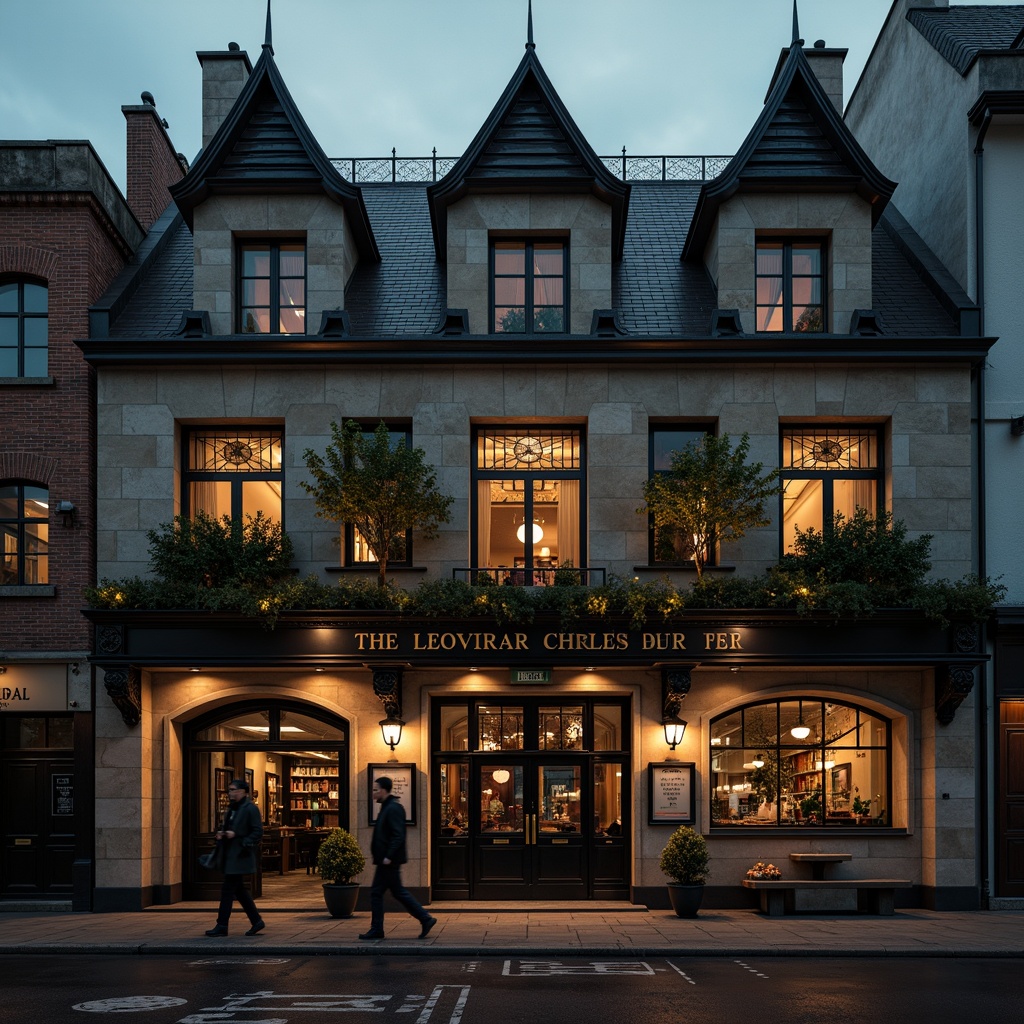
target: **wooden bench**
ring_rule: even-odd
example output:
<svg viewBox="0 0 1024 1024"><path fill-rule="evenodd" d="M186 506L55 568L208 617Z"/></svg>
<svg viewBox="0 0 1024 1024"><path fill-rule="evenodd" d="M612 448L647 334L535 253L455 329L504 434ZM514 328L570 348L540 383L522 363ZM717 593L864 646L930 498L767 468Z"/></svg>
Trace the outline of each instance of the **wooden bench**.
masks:
<svg viewBox="0 0 1024 1024"><path fill-rule="evenodd" d="M899 879L841 879L781 880L743 879L742 886L759 891L762 911L769 916L782 916L795 911L796 891L844 891L855 890L857 894L857 910L862 913L890 916L894 913L895 889L911 888L912 881Z"/></svg>

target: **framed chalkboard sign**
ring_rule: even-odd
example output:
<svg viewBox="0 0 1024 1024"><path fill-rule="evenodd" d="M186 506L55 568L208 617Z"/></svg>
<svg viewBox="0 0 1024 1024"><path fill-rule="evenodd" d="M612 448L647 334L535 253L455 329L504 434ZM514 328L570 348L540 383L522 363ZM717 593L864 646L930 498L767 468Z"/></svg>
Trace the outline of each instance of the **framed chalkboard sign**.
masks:
<svg viewBox="0 0 1024 1024"><path fill-rule="evenodd" d="M416 825L416 807L415 794L416 766L412 763L385 762L367 765L367 791L369 811L369 824L374 824L381 806L374 802L372 795L374 779L384 776L392 779L392 795L397 798L406 811L406 825Z"/></svg>
<svg viewBox="0 0 1024 1024"><path fill-rule="evenodd" d="M691 825L695 822L695 762L673 762L648 763L648 824Z"/></svg>

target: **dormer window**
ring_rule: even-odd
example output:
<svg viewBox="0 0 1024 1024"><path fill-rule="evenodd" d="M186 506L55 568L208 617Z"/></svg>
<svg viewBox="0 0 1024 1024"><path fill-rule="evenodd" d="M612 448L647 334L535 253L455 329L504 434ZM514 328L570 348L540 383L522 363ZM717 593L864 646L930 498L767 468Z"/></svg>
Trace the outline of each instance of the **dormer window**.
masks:
<svg viewBox="0 0 1024 1024"><path fill-rule="evenodd" d="M565 333L568 322L566 269L567 265L567 245L560 241L534 241L494 240L491 247L492 283L492 324L495 333L533 334L538 333Z"/></svg>
<svg viewBox="0 0 1024 1024"><path fill-rule="evenodd" d="M761 332L821 332L825 331L824 290L824 246L820 243L806 240L792 241L758 239L756 246L756 331Z"/></svg>
<svg viewBox="0 0 1024 1024"><path fill-rule="evenodd" d="M239 246L239 313L238 332L246 333L304 334L306 330L306 250L304 242L271 243L247 242Z"/></svg>

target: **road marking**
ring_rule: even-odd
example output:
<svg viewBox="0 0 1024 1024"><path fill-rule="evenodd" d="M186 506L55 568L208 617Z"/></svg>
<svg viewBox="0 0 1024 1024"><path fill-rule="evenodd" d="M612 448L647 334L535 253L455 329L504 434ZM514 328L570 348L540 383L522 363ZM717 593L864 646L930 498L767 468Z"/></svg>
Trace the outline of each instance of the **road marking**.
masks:
<svg viewBox="0 0 1024 1024"><path fill-rule="evenodd" d="M518 961L519 969L513 970L512 965L517 961L505 960L503 966L502 975L514 977L527 977L569 975L641 975L650 976L656 972L647 962L612 961L606 962L597 961L575 964L567 964L560 961L536 961L524 960Z"/></svg>
<svg viewBox="0 0 1024 1024"><path fill-rule="evenodd" d="M188 1001L181 997L159 996L137 996L117 997L95 1000L91 1000L73 1005L72 1009L84 1012L99 1013L114 1013L143 1012L184 1005Z"/></svg>
<svg viewBox="0 0 1024 1024"><path fill-rule="evenodd" d="M688 974L670 961L666 961L673 970L674 970L684 979L690 984L695 986L696 982L688 976Z"/></svg>
<svg viewBox="0 0 1024 1024"><path fill-rule="evenodd" d="M289 962L289 958L267 958L251 959L233 958L231 959L205 959L188 962L187 966L222 965L270 965L283 964Z"/></svg>
<svg viewBox="0 0 1024 1024"><path fill-rule="evenodd" d="M479 962L468 962L461 965L461 971L465 973L472 973L476 971L479 965Z"/></svg>
<svg viewBox="0 0 1024 1024"><path fill-rule="evenodd" d="M742 967L747 971L754 974L757 977L766 979L770 976L760 972L757 968L751 967L742 961L736 960L734 962Z"/></svg>

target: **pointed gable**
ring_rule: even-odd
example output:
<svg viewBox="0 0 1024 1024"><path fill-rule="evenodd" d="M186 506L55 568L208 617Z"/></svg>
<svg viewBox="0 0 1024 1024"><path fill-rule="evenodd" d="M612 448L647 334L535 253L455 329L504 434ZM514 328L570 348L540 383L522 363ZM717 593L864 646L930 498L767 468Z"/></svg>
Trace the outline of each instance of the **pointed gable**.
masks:
<svg viewBox="0 0 1024 1024"><path fill-rule="evenodd" d="M380 258L360 189L343 178L322 150L296 106L275 63L271 46L267 44L228 116L185 177L170 189L171 195L191 229L194 209L210 195L286 194L323 193L344 208L362 259L378 263Z"/></svg>
<svg viewBox="0 0 1024 1024"><path fill-rule="evenodd" d="M737 153L717 179L704 185L683 251L683 260L701 258L721 204L739 192L857 192L871 205L873 224L877 221L897 186L880 173L854 138L823 89L800 46L794 44L784 62L757 121Z"/></svg>
<svg viewBox="0 0 1024 1024"><path fill-rule="evenodd" d="M427 190L437 255L444 260L447 234L446 207L472 192L590 192L610 205L612 213L612 238L616 257L621 257L630 187L608 171L573 121L543 69L532 44L528 44L525 55L494 109L468 148L446 176Z"/></svg>

